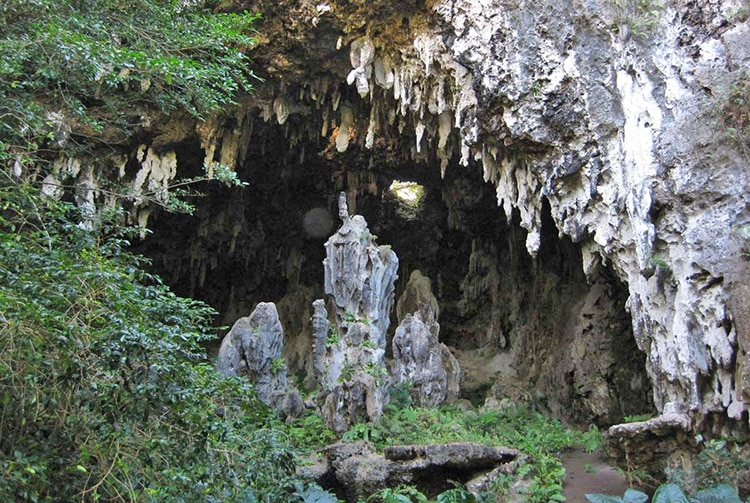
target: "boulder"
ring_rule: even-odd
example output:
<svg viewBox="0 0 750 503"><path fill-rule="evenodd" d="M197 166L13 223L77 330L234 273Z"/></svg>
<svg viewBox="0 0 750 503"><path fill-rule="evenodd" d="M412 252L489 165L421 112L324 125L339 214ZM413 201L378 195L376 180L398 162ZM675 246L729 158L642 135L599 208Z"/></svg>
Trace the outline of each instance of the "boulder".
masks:
<svg viewBox="0 0 750 503"><path fill-rule="evenodd" d="M323 469L319 464L313 472L319 481L351 502L364 498L386 487L392 487L402 484L414 485L427 496L432 497L452 487L452 481L463 483L503 466L505 473L512 473L521 454L518 450L495 446L486 446L470 442L422 446L418 445L391 446L385 449L382 454L376 453L374 448L369 442L336 443L325 448L322 453L325 460Z"/></svg>
<svg viewBox="0 0 750 503"><path fill-rule="evenodd" d="M422 304L417 313L407 315L396 330L392 343L394 360L393 369L393 379L396 384L404 383L410 385L413 397L420 406L435 407L443 403L457 398L459 392L460 376L460 368L458 362L445 345L438 342L439 325L435 319L435 314L429 304Z"/></svg>
<svg viewBox="0 0 750 503"><path fill-rule="evenodd" d="M246 376L254 385L260 400L272 407L280 409L287 393L287 370L282 357L283 331L275 304L271 303L260 303L249 317L238 319L223 340L220 348L217 365L217 371L226 375Z"/></svg>

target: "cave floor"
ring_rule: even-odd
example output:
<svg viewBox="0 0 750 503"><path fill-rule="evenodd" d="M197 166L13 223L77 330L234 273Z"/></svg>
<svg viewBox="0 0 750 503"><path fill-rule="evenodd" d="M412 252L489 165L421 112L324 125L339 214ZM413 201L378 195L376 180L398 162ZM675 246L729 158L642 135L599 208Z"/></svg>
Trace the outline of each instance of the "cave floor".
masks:
<svg viewBox="0 0 750 503"><path fill-rule="evenodd" d="M598 452L587 452L579 448L568 450L562 453L561 458L566 474L563 492L567 502L572 503L587 502L585 495L593 493L622 496L625 490L629 487L625 476Z"/></svg>

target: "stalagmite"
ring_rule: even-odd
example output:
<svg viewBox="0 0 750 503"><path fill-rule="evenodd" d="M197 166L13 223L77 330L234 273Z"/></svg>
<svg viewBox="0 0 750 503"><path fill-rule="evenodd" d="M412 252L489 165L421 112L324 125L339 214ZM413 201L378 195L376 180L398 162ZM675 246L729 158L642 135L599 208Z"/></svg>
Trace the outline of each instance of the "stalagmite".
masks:
<svg viewBox="0 0 750 503"><path fill-rule="evenodd" d="M341 108L341 120L338 131L338 134L336 138L336 147L339 153L347 152L346 151L349 145L349 128L354 124L354 112L351 107L344 105Z"/></svg>
<svg viewBox="0 0 750 503"><path fill-rule="evenodd" d="M326 364L321 364L320 355L323 350L323 329L326 324L322 301L316 301L314 321L315 368L326 372L319 380L326 396L322 411L326 424L337 433L345 432L355 421L378 418L388 400L387 388L388 378L385 363L386 332L389 324L389 314L393 306L398 260L394 252L385 246L377 246L364 218L358 215L349 217L345 193L341 193L339 199L339 214L343 226L326 242L325 276L324 285L326 294L331 295L334 307L335 328L325 336Z"/></svg>
<svg viewBox="0 0 750 503"><path fill-rule="evenodd" d="M430 304L421 304L417 312L407 315L396 330L392 343L394 360L393 377L395 384L408 384L417 404L424 407L436 407L445 402L456 399L459 393L460 369L458 362L445 345L438 342L439 327Z"/></svg>

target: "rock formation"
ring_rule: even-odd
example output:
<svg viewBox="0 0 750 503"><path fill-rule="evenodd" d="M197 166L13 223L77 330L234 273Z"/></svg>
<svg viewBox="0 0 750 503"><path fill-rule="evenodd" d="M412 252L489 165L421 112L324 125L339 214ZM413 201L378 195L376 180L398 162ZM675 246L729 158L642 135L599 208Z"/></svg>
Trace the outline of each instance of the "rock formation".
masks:
<svg viewBox="0 0 750 503"><path fill-rule="evenodd" d="M272 407L282 409L287 391L287 369L282 357L283 332L275 304L271 303L260 303L249 317L239 318L222 342L218 358L217 371L226 375L234 375L246 377L253 383L260 400Z"/></svg>
<svg viewBox="0 0 750 503"><path fill-rule="evenodd" d="M322 412L328 426L337 433L343 433L354 421L378 418L388 400L388 377L385 365L386 332L389 324L389 316L394 300L394 283L397 277L398 259L389 246L377 246L362 215L349 216L345 194L341 193L339 200L339 214L343 225L326 243L325 275L324 290L332 299L335 322L330 328L322 300L315 301L313 361L313 369L326 396Z"/></svg>
<svg viewBox="0 0 750 503"><path fill-rule="evenodd" d="M458 362L445 345L438 342L439 326L430 305L422 304L417 312L407 315L396 330L392 343L393 347L393 376L394 384L407 384L415 397L415 402L424 407L436 407L447 401L455 400L458 396L460 381L460 370Z"/></svg>
<svg viewBox="0 0 750 503"><path fill-rule="evenodd" d="M518 221L528 255L539 257L545 206L557 235L569 237L582 251L582 269L590 279L607 269L625 286L633 336L650 379L655 408L661 412L677 403L685 404L693 429L720 429L740 422L747 426L750 389L746 254L750 222L747 107L729 98L748 88L750 26L744 1L695 0L690 2L584 1L527 0L341 1L258 0L251 6L265 17L259 43L251 58L265 71L266 83L237 107L200 123L176 118L168 126L143 112L139 144L124 146L109 159L61 159L52 169L57 177L75 164L79 195L89 194L86 205L106 203L93 198L102 172L128 179L135 192L157 191L195 159L226 164L256 176L248 156L265 157L269 145L281 152L267 167L282 186L314 156L340 164L316 172L325 181L334 180L353 194L366 190L352 182L360 165L361 180L425 165L447 177L463 168L484 174L508 222ZM236 258L234 240L264 229L254 214L236 220L225 210L221 240L208 240L209 224L193 230L196 240L173 267L190 287L201 284L217 260L216 247L258 283L278 252L247 248ZM516 331L526 348L541 344L536 326ZM151 212L145 197L132 208L134 220L146 224ZM333 282L344 311L358 303ZM373 321L382 337L387 317ZM247 296L259 295L256 283L246 290ZM249 137L262 130L265 136L254 142ZM248 6L239 0L231 8ZM225 303L235 301L230 290ZM353 328L346 335L359 339Z"/></svg>
<svg viewBox="0 0 750 503"><path fill-rule="evenodd" d="M403 321L406 315L418 312L422 304L427 304L434 315L435 320L439 319L440 312L438 302L432 291L432 284L430 278L424 276L420 270L414 270L410 275L403 294L399 298L396 307L397 318L399 323Z"/></svg>
<svg viewBox="0 0 750 503"><path fill-rule="evenodd" d="M465 483L477 475L501 467L513 469L520 454L518 450L501 447L494 447L471 443L457 443L425 446L413 445L392 446L385 449L382 454L377 454L372 445L366 442L334 444L324 449L324 466L320 467L313 473L309 473L327 486L337 491L350 502L356 502L386 487L394 487L402 484L413 485L430 497L453 487L451 481Z"/></svg>

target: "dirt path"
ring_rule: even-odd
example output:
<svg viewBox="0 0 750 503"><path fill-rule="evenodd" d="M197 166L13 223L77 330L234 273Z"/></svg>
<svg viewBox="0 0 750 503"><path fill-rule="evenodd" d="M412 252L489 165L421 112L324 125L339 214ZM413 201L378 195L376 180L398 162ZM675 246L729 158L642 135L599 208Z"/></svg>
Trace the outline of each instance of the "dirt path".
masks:
<svg viewBox="0 0 750 503"><path fill-rule="evenodd" d="M619 473L617 469L602 459L599 453L588 453L579 449L563 452L561 458L566 471L566 477L564 485L564 493L567 503L586 503L585 494L596 493L622 496L628 486L625 477Z"/></svg>

